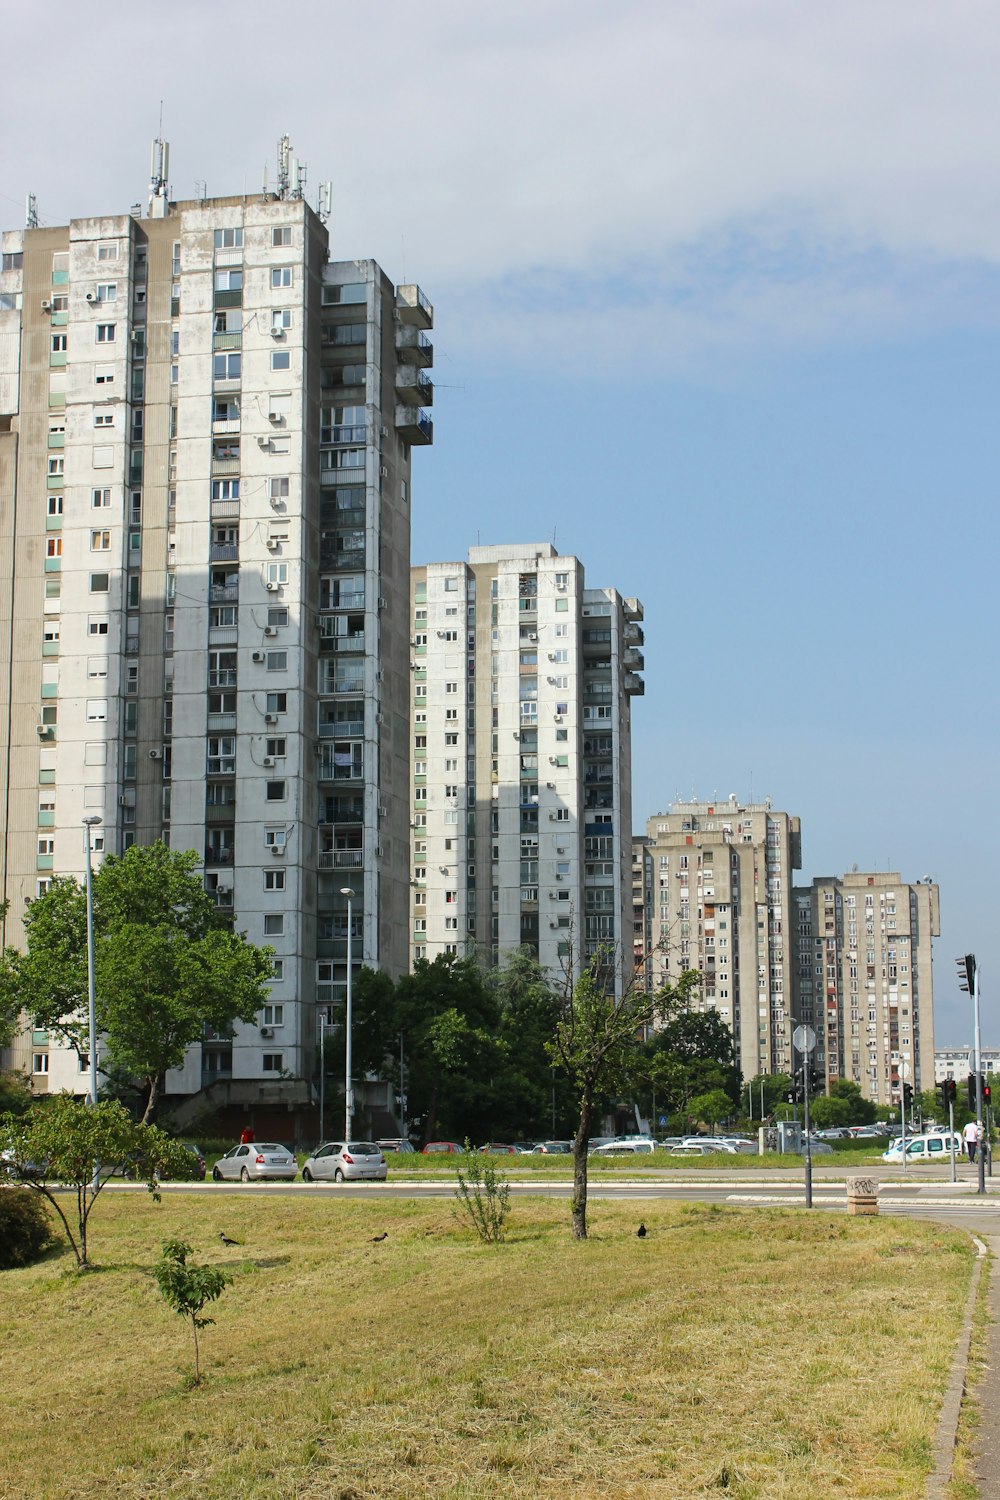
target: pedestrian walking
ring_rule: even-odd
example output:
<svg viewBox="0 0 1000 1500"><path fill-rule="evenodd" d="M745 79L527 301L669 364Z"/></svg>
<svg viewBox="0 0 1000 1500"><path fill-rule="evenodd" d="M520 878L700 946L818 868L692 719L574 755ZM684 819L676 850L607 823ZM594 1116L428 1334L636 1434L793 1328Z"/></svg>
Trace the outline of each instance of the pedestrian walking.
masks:
<svg viewBox="0 0 1000 1500"><path fill-rule="evenodd" d="M977 1157L977 1149L980 1137L981 1126L971 1119L962 1130L962 1138L966 1148L970 1162L975 1164Z"/></svg>
<svg viewBox="0 0 1000 1500"><path fill-rule="evenodd" d="M255 1139L254 1131L252 1126L248 1125L243 1128L240 1137L240 1144L249 1144L254 1143Z"/></svg>

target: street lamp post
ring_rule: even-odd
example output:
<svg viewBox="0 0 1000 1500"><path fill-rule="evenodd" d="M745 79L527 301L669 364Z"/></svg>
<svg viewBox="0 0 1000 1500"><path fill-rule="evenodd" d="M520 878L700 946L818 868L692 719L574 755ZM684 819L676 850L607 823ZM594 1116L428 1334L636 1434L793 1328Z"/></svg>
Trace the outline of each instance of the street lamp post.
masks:
<svg viewBox="0 0 1000 1500"><path fill-rule="evenodd" d="M988 1143L984 1126L984 1106L981 1049L979 968L974 954L965 954L958 962L960 988L972 996L974 1011L974 1031L976 1116L980 1137L977 1153L977 1195L985 1195L985 1156Z"/></svg>
<svg viewBox="0 0 1000 1500"><path fill-rule="evenodd" d="M355 893L352 887L344 887L339 893L347 898L347 920L345 1032L346 1036L345 1057L345 1143L350 1141L352 1134L353 1100L352 1059L352 904Z"/></svg>
<svg viewBox="0 0 1000 1500"><path fill-rule="evenodd" d="M793 1043L802 1058L801 1066L803 1081L805 1144L805 1200L807 1209L813 1207L812 1186L812 1160L810 1134L809 1089L810 1085L811 1057L816 1044L816 1031L809 1025L798 1025L793 1032Z"/></svg>
<svg viewBox="0 0 1000 1500"><path fill-rule="evenodd" d="M95 997L94 950L91 830L103 822L100 816L92 815L81 819L85 830L86 874L87 963L88 973L89 1068L89 1091L88 1102L93 1106L98 1102L97 1066L96 1003Z"/></svg>

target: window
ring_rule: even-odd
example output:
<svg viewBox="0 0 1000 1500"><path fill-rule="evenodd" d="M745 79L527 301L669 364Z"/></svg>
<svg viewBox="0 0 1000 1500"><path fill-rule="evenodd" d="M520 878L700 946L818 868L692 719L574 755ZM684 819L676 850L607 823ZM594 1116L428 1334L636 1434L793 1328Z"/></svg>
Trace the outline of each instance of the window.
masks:
<svg viewBox="0 0 1000 1500"><path fill-rule="evenodd" d="M273 500L287 498L289 495L289 477L278 477L269 479L269 498Z"/></svg>
<svg viewBox="0 0 1000 1500"><path fill-rule="evenodd" d="M272 289L286 288L292 286L292 267L289 266L285 267L274 267L271 271L271 285Z"/></svg>
<svg viewBox="0 0 1000 1500"><path fill-rule="evenodd" d="M281 351L272 351L271 356L271 367L272 371L285 371L290 369L290 352L286 350Z"/></svg>
<svg viewBox="0 0 1000 1500"><path fill-rule="evenodd" d="M272 247L289 246L292 241L292 235L291 226L280 226L278 227L273 227L271 233L271 241Z"/></svg>
<svg viewBox="0 0 1000 1500"><path fill-rule="evenodd" d="M89 722L102 722L107 720L108 705L107 700L87 700L86 709L86 717Z"/></svg>
<svg viewBox="0 0 1000 1500"><path fill-rule="evenodd" d="M94 424L95 428L113 428L115 424L114 412L97 412L94 416Z"/></svg>
<svg viewBox="0 0 1000 1500"><path fill-rule="evenodd" d="M64 472L64 455L54 455L47 458L47 473L49 477L61 477Z"/></svg>
<svg viewBox="0 0 1000 1500"><path fill-rule="evenodd" d="M56 558L61 557L62 551L62 537L48 537L46 544L46 556L49 558Z"/></svg>
<svg viewBox="0 0 1000 1500"><path fill-rule="evenodd" d="M109 283L107 284L98 284L96 291L97 301L101 303L109 303L117 300L117 283Z"/></svg>
<svg viewBox="0 0 1000 1500"><path fill-rule="evenodd" d="M287 834L285 828L265 828L264 835L264 842L266 847L284 850L286 843Z"/></svg>
<svg viewBox="0 0 1000 1500"><path fill-rule="evenodd" d="M115 375L114 367L107 365L95 365L95 383L101 385L114 383Z"/></svg>
<svg viewBox="0 0 1000 1500"><path fill-rule="evenodd" d="M88 634L91 636L107 636L109 632L109 620L105 617L90 616L88 622Z"/></svg>
<svg viewBox="0 0 1000 1500"><path fill-rule="evenodd" d="M272 1072L279 1073L283 1071L283 1058L282 1054L266 1053L262 1055L262 1070L265 1072Z"/></svg>
<svg viewBox="0 0 1000 1500"><path fill-rule="evenodd" d="M268 738L266 742L266 754L272 758L283 758L286 754L286 741L284 737L278 737L276 738ZM269 693L268 698L272 697Z"/></svg>
<svg viewBox="0 0 1000 1500"><path fill-rule="evenodd" d="M243 248L243 229L239 227L216 229L214 233L214 244L216 249L223 248Z"/></svg>
<svg viewBox="0 0 1000 1500"><path fill-rule="evenodd" d="M262 1024L266 1026L270 1026L274 1027L283 1025L283 1004L267 1004L262 1009Z"/></svg>
<svg viewBox="0 0 1000 1500"><path fill-rule="evenodd" d="M214 271L214 286L216 292L226 292L241 291L243 284L243 269L224 269Z"/></svg>
<svg viewBox="0 0 1000 1500"><path fill-rule="evenodd" d="M104 261L113 261L119 258L120 249L118 240L110 240L98 242L97 258L99 262Z"/></svg>
<svg viewBox="0 0 1000 1500"><path fill-rule="evenodd" d="M32 1073L40 1075L47 1074L49 1069L49 1057L47 1053L38 1053L33 1054L32 1067Z"/></svg>
<svg viewBox="0 0 1000 1500"><path fill-rule="evenodd" d="M89 593L108 593L109 589L110 575L107 573L91 573L89 583Z"/></svg>
<svg viewBox="0 0 1000 1500"><path fill-rule="evenodd" d="M284 800L286 795L286 784L284 780L277 780L266 782L266 801L275 801Z"/></svg>
<svg viewBox="0 0 1000 1500"><path fill-rule="evenodd" d="M281 936L284 932L284 914L265 914L264 919L264 936Z"/></svg>
<svg viewBox="0 0 1000 1500"><path fill-rule="evenodd" d="M271 327L273 331L282 331L290 329L292 325L292 314L290 309L273 309L271 315Z"/></svg>
<svg viewBox="0 0 1000 1500"><path fill-rule="evenodd" d="M287 651L268 651L266 654L266 669L269 671L282 671L287 670Z"/></svg>
<svg viewBox="0 0 1000 1500"><path fill-rule="evenodd" d="M109 529L102 529L98 530L92 530L90 534L90 550L97 551L103 551L110 550L111 544L111 533Z"/></svg>
<svg viewBox="0 0 1000 1500"><path fill-rule="evenodd" d="M267 565L266 572L266 582L281 585L287 584L288 578L288 567L287 563L272 562Z"/></svg>
<svg viewBox="0 0 1000 1500"><path fill-rule="evenodd" d="M116 323L100 323L96 325L96 342L105 344L115 342L116 334Z"/></svg>
<svg viewBox="0 0 1000 1500"><path fill-rule="evenodd" d="M54 353L67 352L68 344L68 339L66 334L56 334L50 336L50 351Z"/></svg>
<svg viewBox="0 0 1000 1500"><path fill-rule="evenodd" d="M213 355L213 375L215 380L232 380L239 379L241 374L241 354L238 350L234 352L218 352Z"/></svg>
<svg viewBox="0 0 1000 1500"><path fill-rule="evenodd" d="M240 491L239 487L240 483L239 479L224 479L211 481L211 497L212 501L225 500L235 500L239 498Z"/></svg>
<svg viewBox="0 0 1000 1500"><path fill-rule="evenodd" d="M285 870L264 870L264 891L269 892L285 891Z"/></svg>

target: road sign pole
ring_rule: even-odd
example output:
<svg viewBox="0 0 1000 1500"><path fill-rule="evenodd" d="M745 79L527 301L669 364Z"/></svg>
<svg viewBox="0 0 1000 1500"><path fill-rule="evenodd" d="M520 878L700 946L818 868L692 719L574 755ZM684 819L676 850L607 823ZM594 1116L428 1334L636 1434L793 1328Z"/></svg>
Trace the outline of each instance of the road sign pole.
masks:
<svg viewBox="0 0 1000 1500"><path fill-rule="evenodd" d="M793 1045L800 1054L804 1102L805 1156L805 1200L807 1209L813 1207L812 1192L812 1165L810 1135L809 1090L810 1059L816 1044L816 1033L812 1027L805 1025L798 1025L793 1032Z"/></svg>

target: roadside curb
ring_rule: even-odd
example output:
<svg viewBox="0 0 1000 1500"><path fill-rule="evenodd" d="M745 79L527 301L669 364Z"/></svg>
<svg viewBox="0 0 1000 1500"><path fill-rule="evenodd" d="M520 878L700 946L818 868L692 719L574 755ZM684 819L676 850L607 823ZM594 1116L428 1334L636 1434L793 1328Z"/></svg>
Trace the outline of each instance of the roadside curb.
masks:
<svg viewBox="0 0 1000 1500"><path fill-rule="evenodd" d="M947 1491L950 1481L963 1399L965 1395L974 1315L983 1266L989 1257L989 1248L977 1235L971 1235L977 1250L962 1326L954 1356L933 1445L934 1468L929 1476L926 1494L928 1500L947 1500Z"/></svg>

